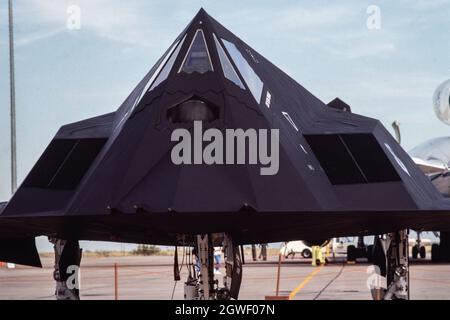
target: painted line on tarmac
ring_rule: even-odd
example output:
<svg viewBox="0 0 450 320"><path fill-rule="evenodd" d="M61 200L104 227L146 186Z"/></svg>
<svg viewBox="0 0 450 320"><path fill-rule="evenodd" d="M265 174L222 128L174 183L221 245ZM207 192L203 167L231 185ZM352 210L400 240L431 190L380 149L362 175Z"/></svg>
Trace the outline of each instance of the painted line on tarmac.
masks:
<svg viewBox="0 0 450 320"><path fill-rule="evenodd" d="M325 265L321 265L321 266L314 269L298 286L290 293L289 298L290 300L294 298L300 290L302 290L314 277L323 267Z"/></svg>

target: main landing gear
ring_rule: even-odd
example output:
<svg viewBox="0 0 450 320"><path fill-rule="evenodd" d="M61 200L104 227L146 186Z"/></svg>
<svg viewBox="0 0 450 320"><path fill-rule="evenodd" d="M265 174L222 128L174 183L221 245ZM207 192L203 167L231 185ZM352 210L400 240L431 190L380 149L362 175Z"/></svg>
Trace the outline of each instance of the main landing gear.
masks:
<svg viewBox="0 0 450 320"><path fill-rule="evenodd" d="M397 232L387 234L381 237L377 235L375 238L373 252L373 261L378 275L382 280L376 285L370 285L372 295L375 300L409 300L409 266L408 243L408 230L402 230Z"/></svg>
<svg viewBox="0 0 450 320"><path fill-rule="evenodd" d="M55 258L54 273L53 275L56 282L55 296L57 300L79 300L80 296L79 290L80 288L79 273L82 251L77 240L65 240L50 238L50 242L54 245Z"/></svg>

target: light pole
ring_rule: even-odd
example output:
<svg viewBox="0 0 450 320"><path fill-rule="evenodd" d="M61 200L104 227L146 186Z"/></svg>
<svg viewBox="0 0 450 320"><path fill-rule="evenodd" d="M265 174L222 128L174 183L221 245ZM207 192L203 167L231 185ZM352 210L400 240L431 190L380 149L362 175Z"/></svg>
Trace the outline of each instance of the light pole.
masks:
<svg viewBox="0 0 450 320"><path fill-rule="evenodd" d="M15 97L15 80L14 57L14 41L13 18L13 7L12 0L8 0L9 24L9 45L10 67L10 124L11 134L10 132L11 140L11 192L14 193L17 188L17 169L16 146L16 120Z"/></svg>

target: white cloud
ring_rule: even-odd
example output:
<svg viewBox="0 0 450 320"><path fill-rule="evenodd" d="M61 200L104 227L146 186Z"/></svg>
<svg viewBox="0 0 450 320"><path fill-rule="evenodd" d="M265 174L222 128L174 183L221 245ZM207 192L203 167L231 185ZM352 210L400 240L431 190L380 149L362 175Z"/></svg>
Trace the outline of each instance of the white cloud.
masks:
<svg viewBox="0 0 450 320"><path fill-rule="evenodd" d="M339 3L325 6L321 5L291 5L278 10L272 10L263 7L241 10L237 13L225 13L224 21L229 20L231 24L240 26L242 24L247 26L250 22L259 28L243 30L256 39L262 37L278 37L289 43L294 43L298 51L319 49L324 50L341 59L353 59L363 57L381 55L385 56L394 53L397 49L395 42L396 38L392 30L387 29L372 31L368 30L366 24L367 14L365 5L357 3Z"/></svg>
<svg viewBox="0 0 450 320"><path fill-rule="evenodd" d="M356 41L355 43L343 45L341 44L336 44L333 46L326 46L327 49L331 54L348 59L352 59L371 56L379 56L386 55L392 53L396 51L396 47L394 43L387 41L378 42L376 41L372 42L368 39Z"/></svg>
<svg viewBox="0 0 450 320"><path fill-rule="evenodd" d="M342 58L351 59L371 55L389 54L395 51L396 47L392 40L387 38L375 42L367 37L363 32L367 31L365 21L366 17L365 6L349 3L323 6L317 5L289 5L275 10L270 6L252 6L236 11L224 6L219 19L226 25L230 25L245 37L257 39L265 35L276 35L291 42L295 42L299 47L322 46L331 53ZM155 1L150 5L137 1L105 0L27 0L27 6L23 5L21 10L26 12L25 17L37 24L45 27L41 33L27 35L17 43L24 45L47 38L60 32L61 28L65 28L67 17L67 8L71 5L78 5L81 9L82 32L91 32L100 37L115 41L119 41L132 46L151 46L156 43L163 44L168 44L175 36L161 33L161 22L166 23L183 20L189 21L187 17L193 13L188 13L188 7L192 12L192 7L182 2L178 3L177 10L170 11L163 2ZM258 28L248 28L248 25L254 25ZM160 19L163 12L167 18ZM361 29L355 29L359 24Z"/></svg>
<svg viewBox="0 0 450 320"><path fill-rule="evenodd" d="M450 5L450 0L416 0L415 4L414 4L417 8L422 9L433 9L447 5ZM412 2L408 1L408 5L411 5L411 3Z"/></svg>
<svg viewBox="0 0 450 320"><path fill-rule="evenodd" d="M370 95L382 97L385 99L390 99L403 100L405 101L413 99L427 99L431 101L431 97L434 91L440 83L440 78L433 75L406 73L401 74L390 74L389 77L381 74L371 79L367 79L360 82L358 87L362 89L362 92L370 92Z"/></svg>
<svg viewBox="0 0 450 320"><path fill-rule="evenodd" d="M277 25L277 28L284 29L290 29L319 28L323 29L331 26L344 25L354 20L358 13L355 9L351 10L343 5L332 5L325 7L321 7L317 6L309 9L299 5L297 6L284 9L274 14L272 12L272 22Z"/></svg>
<svg viewBox="0 0 450 320"><path fill-rule="evenodd" d="M161 37L155 31L153 24L156 19L152 19L155 12L151 12L147 15L143 16L138 3L131 1L107 0L37 0L28 0L26 5L20 6L22 17L30 22L51 30L38 34L27 36L26 44L46 38L48 36L59 32L66 27L68 17L67 8L72 5L76 5L80 7L81 11L81 30L72 32L92 32L97 36L105 38L110 40L123 42L128 44L144 46L151 45L152 39Z"/></svg>
<svg viewBox="0 0 450 320"><path fill-rule="evenodd" d="M44 32L38 32L26 35L16 39L15 42L15 46L19 47L21 46L25 46L35 42L38 41L53 37L66 31L66 29L65 28L61 28L59 29L55 29L50 31Z"/></svg>

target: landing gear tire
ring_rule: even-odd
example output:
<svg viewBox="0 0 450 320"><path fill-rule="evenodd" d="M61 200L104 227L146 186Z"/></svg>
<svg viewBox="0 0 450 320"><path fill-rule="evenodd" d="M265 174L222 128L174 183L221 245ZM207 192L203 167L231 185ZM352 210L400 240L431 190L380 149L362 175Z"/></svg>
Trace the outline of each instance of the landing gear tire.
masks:
<svg viewBox="0 0 450 320"><path fill-rule="evenodd" d="M426 257L426 248L423 246L421 246L419 250L419 255L421 259L425 259Z"/></svg>
<svg viewBox="0 0 450 320"><path fill-rule="evenodd" d="M304 258L308 259L312 257L312 252L310 250L306 249L305 248L302 252L302 254L303 258Z"/></svg>
<svg viewBox="0 0 450 320"><path fill-rule="evenodd" d="M219 288L217 294L217 300L229 300L231 299L231 295L229 289L225 288Z"/></svg>
<svg viewBox="0 0 450 320"><path fill-rule="evenodd" d="M432 244L431 255L431 261L435 263L440 261L439 250L440 249L438 244Z"/></svg>
<svg viewBox="0 0 450 320"><path fill-rule="evenodd" d="M373 245L368 245L367 248L367 254L366 256L369 263L372 263L374 259L373 258Z"/></svg>
<svg viewBox="0 0 450 320"><path fill-rule="evenodd" d="M355 253L356 255L356 249L354 245L349 245L347 249L347 262L356 262L356 258Z"/></svg>
<svg viewBox="0 0 450 320"><path fill-rule="evenodd" d="M413 259L417 259L419 251L417 247L417 245L414 245L412 248L412 257Z"/></svg>

